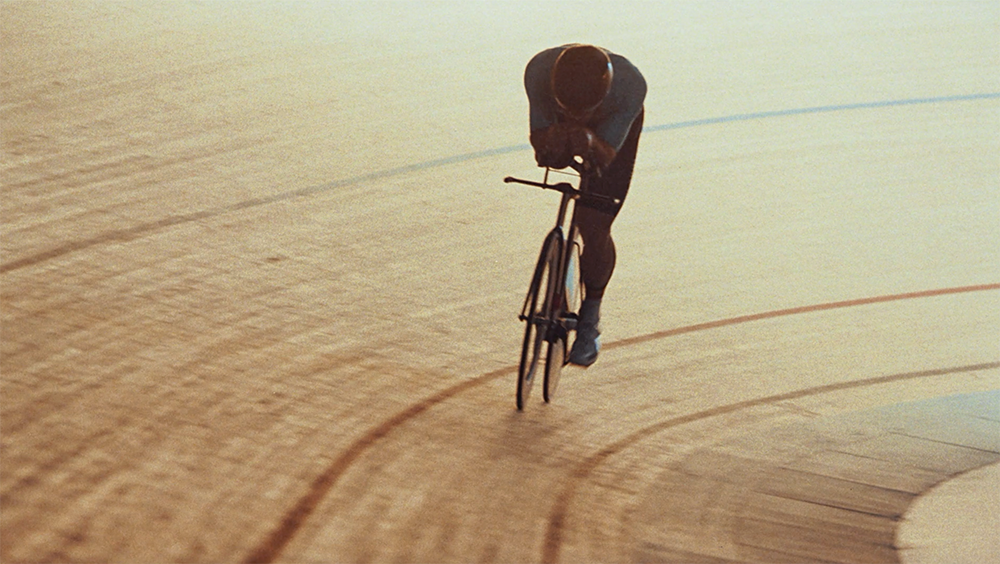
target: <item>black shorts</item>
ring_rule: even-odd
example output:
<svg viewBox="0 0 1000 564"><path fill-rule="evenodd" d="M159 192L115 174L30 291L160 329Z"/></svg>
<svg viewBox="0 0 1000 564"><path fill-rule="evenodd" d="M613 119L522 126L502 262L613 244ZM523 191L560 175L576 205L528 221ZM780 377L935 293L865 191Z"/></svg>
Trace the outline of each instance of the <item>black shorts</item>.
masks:
<svg viewBox="0 0 1000 564"><path fill-rule="evenodd" d="M634 168L639 138L642 130L644 114L644 108L634 120L620 150L603 175L598 178L592 178L589 182L587 191L593 193L611 197L620 200L620 204L611 207L581 200L578 205L616 216L628 193Z"/></svg>

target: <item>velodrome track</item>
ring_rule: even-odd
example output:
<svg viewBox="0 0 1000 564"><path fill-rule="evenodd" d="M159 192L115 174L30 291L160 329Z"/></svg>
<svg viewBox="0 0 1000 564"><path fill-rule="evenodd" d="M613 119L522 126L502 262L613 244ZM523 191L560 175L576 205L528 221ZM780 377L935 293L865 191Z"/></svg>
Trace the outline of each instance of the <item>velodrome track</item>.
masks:
<svg viewBox="0 0 1000 564"><path fill-rule="evenodd" d="M907 510L956 476L988 469L1000 459L1000 55L1000 3L982 2L588 3L0 3L1 182L0 559L4 562L538 562L920 562L943 540L915 532ZM503 176L540 177L528 148L522 66L539 49L572 41L594 42L626 55L643 71L651 89L632 191L614 229L620 260L606 299L602 358L590 370L567 368L555 403L514 410L514 376L522 329L516 317L542 237L556 214L553 194L501 184ZM947 534L945 521L922 525Z"/></svg>

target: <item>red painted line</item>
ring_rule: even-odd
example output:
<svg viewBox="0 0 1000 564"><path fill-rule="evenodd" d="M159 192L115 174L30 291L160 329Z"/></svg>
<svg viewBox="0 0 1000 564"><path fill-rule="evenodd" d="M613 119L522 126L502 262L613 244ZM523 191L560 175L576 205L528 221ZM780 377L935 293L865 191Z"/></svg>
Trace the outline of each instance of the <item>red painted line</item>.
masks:
<svg viewBox="0 0 1000 564"><path fill-rule="evenodd" d="M614 443L605 446L592 455L583 460L569 476L563 489L553 505L546 533L541 560L542 564L555 564L559 562L566 523L568 519L570 507L580 485L589 479L594 470L609 458L634 445L665 430L690 423L765 405L838 391L868 387L882 384L1000 368L1000 362L988 362L979 364L896 374L825 385L718 406L701 411L666 419L636 431Z"/></svg>
<svg viewBox="0 0 1000 564"><path fill-rule="evenodd" d="M604 349L611 349L643 343L673 336L705 330L762 320L802 314L904 300L1000 289L1000 283L985 284L920 291L863 298L795 307L706 322L623 339L608 343Z"/></svg>
<svg viewBox="0 0 1000 564"><path fill-rule="evenodd" d="M341 453L325 471L318 475L303 496L287 510L276 526L243 560L248 564L270 563L277 559L345 473L361 455L396 429L444 401L489 382L516 372L517 366L513 365L494 370L445 389L409 407L370 430ZM681 327L615 341L607 344L606 349L618 348L683 334L766 319L828 310L903 300L990 290L1000 290L999 283L904 293L810 305L741 316ZM743 402L662 422L639 433L649 434L670 426L751 406L764 401L785 400L812 394L905 378L930 376L947 373L940 371L925 372L870 379L862 382L847 382L792 392L783 395ZM543 562L557 562L561 543L562 522L574 490L570 489L561 498L550 520L543 558ZM633 437L605 448L586 462L571 478L582 481L600 461L616 452ZM1000 366L996 364L961 367L953 370L975 370Z"/></svg>

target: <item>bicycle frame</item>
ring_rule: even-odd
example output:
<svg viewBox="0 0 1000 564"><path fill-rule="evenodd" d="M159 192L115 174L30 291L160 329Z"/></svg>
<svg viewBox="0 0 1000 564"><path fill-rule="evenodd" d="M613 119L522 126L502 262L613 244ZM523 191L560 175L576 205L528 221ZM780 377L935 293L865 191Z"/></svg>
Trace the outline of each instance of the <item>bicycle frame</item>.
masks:
<svg viewBox="0 0 1000 564"><path fill-rule="evenodd" d="M576 204L569 225L566 227L566 217L570 202L584 200L606 206L610 205L617 206L621 204L621 200L598 194L587 193L587 188L590 178L594 174L586 163L573 162L572 168L580 174L580 187L576 188L567 181L553 184L548 183L550 169L546 168L544 177L542 182L520 179L509 176L503 179L505 183L516 183L560 192L562 195L554 227L549 233L557 232L562 244L557 262L556 279L562 281L566 279L567 271L576 221ZM566 330L575 330L575 317L563 320L548 319L549 326L546 340L553 341L552 329L554 325L564 322ZM527 296L518 319L524 321L528 320L528 301ZM567 240L566 233L571 237Z"/></svg>
<svg viewBox="0 0 1000 564"><path fill-rule="evenodd" d="M548 176L550 171L547 167L542 183L510 177L504 179L505 183L517 183L540 188L558 191L562 194L556 218L555 225L547 237L551 237L553 232L557 232L560 243L560 249L557 261L557 270L551 274L558 280L565 280L566 271L566 257L568 246L566 242L564 227L566 223L566 217L569 207L569 203L579 197L582 192L567 182L548 184ZM526 296L519 318L522 322L528 320L529 296ZM548 319L550 325L546 340L551 340L551 326L556 320ZM571 233L575 221L575 210L568 229Z"/></svg>
<svg viewBox="0 0 1000 564"><path fill-rule="evenodd" d="M561 199L554 228L546 236L519 318L526 322L517 387L517 408L523 409L532 386L543 346L545 348L544 389L546 403L551 401L557 387L560 373L567 362L566 354L571 332L577 330L580 278L569 279L570 267L574 275L579 273L577 266L571 266L571 260L579 259L580 231L577 225L578 212L581 201L596 209L620 205L620 200L588 192L589 181L596 173L584 162L574 162L573 168L580 173L579 189L568 182L548 183L550 169L546 169L543 181L539 182L508 177L504 179L505 184L513 182L561 192ZM568 226L566 220L571 200L575 202Z"/></svg>

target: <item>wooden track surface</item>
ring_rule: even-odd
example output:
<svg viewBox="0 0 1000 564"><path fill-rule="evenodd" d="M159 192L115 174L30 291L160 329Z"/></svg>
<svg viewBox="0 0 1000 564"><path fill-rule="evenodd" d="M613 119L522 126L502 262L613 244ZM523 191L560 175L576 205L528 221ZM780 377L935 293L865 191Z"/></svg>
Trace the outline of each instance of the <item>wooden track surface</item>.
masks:
<svg viewBox="0 0 1000 564"><path fill-rule="evenodd" d="M5 2L0 3L0 322L0 559L4 562L587 562L895 562L911 547L898 530L915 498L953 476L1000 461L1000 221L1000 4L995 2L557 3ZM540 178L527 145L527 109L520 78L525 62L543 48L575 40L599 44L630 57L650 83L633 189L614 229L620 259L604 305L602 358L591 369L566 369L555 403L543 405L539 389L524 412L514 411L514 379L522 329L516 317L539 245L557 210L552 194L501 184L504 175Z"/></svg>

